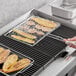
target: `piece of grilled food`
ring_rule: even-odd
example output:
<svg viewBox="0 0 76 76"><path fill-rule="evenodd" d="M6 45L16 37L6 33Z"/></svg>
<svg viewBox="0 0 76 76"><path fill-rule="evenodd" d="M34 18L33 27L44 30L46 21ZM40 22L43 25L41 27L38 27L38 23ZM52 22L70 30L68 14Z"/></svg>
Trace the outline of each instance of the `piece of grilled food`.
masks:
<svg viewBox="0 0 76 76"><path fill-rule="evenodd" d="M9 73L17 71L22 69L25 68L30 65L31 61L29 59L25 58L22 59L18 61L9 68L6 70L4 70L5 73Z"/></svg>
<svg viewBox="0 0 76 76"><path fill-rule="evenodd" d="M22 31L18 29L13 29L13 32L15 32L27 38L32 39L36 39L37 37L33 35Z"/></svg>
<svg viewBox="0 0 76 76"><path fill-rule="evenodd" d="M15 54L11 54L13 55L9 55L6 60L5 63L4 63L2 68L3 72L7 72L11 66L15 64L17 62L18 58L19 57Z"/></svg>
<svg viewBox="0 0 76 76"><path fill-rule="evenodd" d="M10 53L10 50L6 49L0 48L0 64L4 63L6 59Z"/></svg>
<svg viewBox="0 0 76 76"><path fill-rule="evenodd" d="M55 28L56 27L56 23L52 21L38 17L32 17L30 18L39 24L46 27L51 28Z"/></svg>
<svg viewBox="0 0 76 76"><path fill-rule="evenodd" d="M4 48L0 47L0 55L4 50Z"/></svg>
<svg viewBox="0 0 76 76"><path fill-rule="evenodd" d="M19 36L15 35L11 35L12 38L25 42L33 44L34 42L35 44L35 41L30 39Z"/></svg>

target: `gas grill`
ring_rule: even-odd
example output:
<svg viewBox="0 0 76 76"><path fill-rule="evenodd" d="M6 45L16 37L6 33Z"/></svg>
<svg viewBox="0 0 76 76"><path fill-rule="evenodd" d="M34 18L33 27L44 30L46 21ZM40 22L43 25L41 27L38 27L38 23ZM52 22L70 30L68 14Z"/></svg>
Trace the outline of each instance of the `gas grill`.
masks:
<svg viewBox="0 0 76 76"><path fill-rule="evenodd" d="M14 49L14 50L19 52L32 58L33 60L34 58L34 64L29 68L25 71L23 71L16 75L19 76L37 76L39 73L40 72L44 70L47 66L57 58L57 56L63 52L63 48L64 50L67 46L65 43L60 41L48 36L49 34L45 37L38 43L34 46L30 46L19 42L11 39L4 36L4 32L5 33L11 29L12 28L14 27L12 25L11 27L8 23L7 27L5 27L0 30L4 30L2 33L1 31L0 42L1 43L9 47L10 48ZM70 28L66 26L65 27L63 23L61 23L61 26L54 31L53 30L52 34L63 37L63 38L67 38L71 37L76 36L76 32L75 30ZM35 14L42 17L50 19L51 18L50 16L43 13L34 9L34 10L31 11L32 14ZM20 23L20 21L16 24L14 20L14 26L15 26ZM23 21L22 19L21 23ZM4 29L6 28L6 30ZM10 28L7 28L8 27Z"/></svg>

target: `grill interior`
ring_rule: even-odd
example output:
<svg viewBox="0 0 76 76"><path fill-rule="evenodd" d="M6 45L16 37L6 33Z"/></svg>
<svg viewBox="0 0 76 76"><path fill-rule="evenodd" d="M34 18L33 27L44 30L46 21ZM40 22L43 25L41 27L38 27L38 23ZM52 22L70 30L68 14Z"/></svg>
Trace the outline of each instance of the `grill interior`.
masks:
<svg viewBox="0 0 76 76"><path fill-rule="evenodd" d="M0 38L0 42L5 45L8 46L8 47L13 49L21 53L30 57L35 60L34 65L25 71L24 70L22 74L18 74L17 76L31 76L35 73L41 68L43 68L44 65L48 62L55 56L60 52L66 47L66 44L62 43L64 42L59 41L47 36L36 45L34 47L26 45L27 44L23 44L17 41L15 41L6 37L2 35ZM53 32L52 34L58 35L63 37L64 38L72 37L76 35L76 31L70 28L65 26L62 26L60 27Z"/></svg>

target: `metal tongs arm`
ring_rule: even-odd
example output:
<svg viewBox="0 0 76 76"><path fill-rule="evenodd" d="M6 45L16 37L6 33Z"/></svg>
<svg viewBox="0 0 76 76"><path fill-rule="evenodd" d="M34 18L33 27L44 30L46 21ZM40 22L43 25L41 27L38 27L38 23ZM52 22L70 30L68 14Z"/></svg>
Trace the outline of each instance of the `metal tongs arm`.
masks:
<svg viewBox="0 0 76 76"><path fill-rule="evenodd" d="M50 37L60 41L64 42L64 38L53 34L49 34L48 37Z"/></svg>

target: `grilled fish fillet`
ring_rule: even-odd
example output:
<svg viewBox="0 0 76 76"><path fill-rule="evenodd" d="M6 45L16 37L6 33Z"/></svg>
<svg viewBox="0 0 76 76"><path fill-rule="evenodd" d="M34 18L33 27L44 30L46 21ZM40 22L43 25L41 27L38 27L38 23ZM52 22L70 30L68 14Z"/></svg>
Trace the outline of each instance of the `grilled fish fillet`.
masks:
<svg viewBox="0 0 76 76"><path fill-rule="evenodd" d="M13 29L13 32L15 32L25 37L32 39L36 39L37 37L28 33L26 33L22 31L17 29Z"/></svg>
<svg viewBox="0 0 76 76"><path fill-rule="evenodd" d="M43 26L47 27L52 28L56 27L56 23L53 22L42 18L36 17L32 17L31 19Z"/></svg>
<svg viewBox="0 0 76 76"><path fill-rule="evenodd" d="M19 36L15 35L11 35L11 37L16 39L29 43L33 43L31 44L35 43L35 41L30 39Z"/></svg>
<svg viewBox="0 0 76 76"><path fill-rule="evenodd" d="M10 50L6 49L8 50L4 50L1 54L0 52L0 63L1 65L4 61L5 62L6 59L10 53Z"/></svg>
<svg viewBox="0 0 76 76"><path fill-rule="evenodd" d="M2 70L5 72L13 65L17 62L18 58L18 56L14 54L13 54L9 56L8 56L4 64L3 65Z"/></svg>
<svg viewBox="0 0 76 76"><path fill-rule="evenodd" d="M22 69L28 66L29 64L30 66L31 61L29 59L25 58L24 58L20 60L13 65L6 71L4 72L7 73L14 72Z"/></svg>

